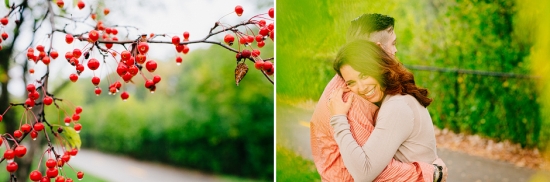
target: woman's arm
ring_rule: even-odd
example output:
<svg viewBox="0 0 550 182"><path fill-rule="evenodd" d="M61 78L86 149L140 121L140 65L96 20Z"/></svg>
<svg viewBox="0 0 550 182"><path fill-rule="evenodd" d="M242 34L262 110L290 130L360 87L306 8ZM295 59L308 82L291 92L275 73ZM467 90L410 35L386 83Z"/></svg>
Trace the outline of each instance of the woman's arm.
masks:
<svg viewBox="0 0 550 182"><path fill-rule="evenodd" d="M384 103L384 107L391 107L391 112L380 111L376 127L367 141L362 147L355 141L351 134L350 127L348 123L346 115L351 105L352 96L345 104L341 96L343 92L341 88L331 95L331 100L329 105L333 116L331 119L331 124L334 129L334 137L339 146L343 161L350 173L356 181L371 181L375 179L390 162L400 146L408 137L411 134L413 126L413 111L405 104L398 104Z"/></svg>

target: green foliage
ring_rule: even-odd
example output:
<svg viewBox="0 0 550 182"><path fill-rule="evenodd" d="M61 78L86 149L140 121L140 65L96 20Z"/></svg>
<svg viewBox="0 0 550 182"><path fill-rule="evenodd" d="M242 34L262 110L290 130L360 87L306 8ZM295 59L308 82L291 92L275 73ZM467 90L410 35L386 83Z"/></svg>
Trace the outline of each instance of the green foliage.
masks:
<svg viewBox="0 0 550 182"><path fill-rule="evenodd" d="M521 74L530 74L530 65L529 56L534 39L531 34L532 24L517 21L518 8L516 2L512 0L484 1L480 0L434 1L412 1L398 0L381 2L356 0L343 2L325 1L297 4L287 0L278 3L278 27L286 27L278 30L278 39L288 40L278 45L277 55L279 59L277 79L277 94L302 99L318 99L327 83L336 74L331 68L332 60L339 48L345 41L345 34L351 20L364 13L378 13L390 15L396 19L398 58L406 65L421 65L448 68L502 72ZM547 141L540 137L547 131L541 130L542 123L539 93L536 88L537 79L504 78L452 73L447 73L412 70L417 84L428 89L434 101L428 108L436 126L448 128L456 132L479 134L499 140L510 140L526 147L542 147ZM306 8L310 11L299 11Z"/></svg>
<svg viewBox="0 0 550 182"><path fill-rule="evenodd" d="M235 54L217 46L213 46L207 50L197 50L183 57L184 63L177 68L174 61L160 62L155 74L162 75L162 80L157 86L157 91L152 95L144 88L143 79L135 79L136 84L124 84L123 88L130 93L130 98L125 102L120 99L120 95L110 96L106 94L96 97L93 92L93 85L84 79L79 83L68 88L63 95L67 97L83 97L86 104L82 106L84 111L81 115L82 130L81 135L83 147L95 148L104 151L123 154L145 160L159 161L170 164L222 174L227 174L260 179L272 179L273 175L273 86L259 71L254 69L252 62L246 63L252 68L237 88L235 84L234 73L235 65ZM265 51L261 55L267 57L272 56L273 52ZM106 89L106 82L103 78L101 87ZM262 49L269 50L271 46Z"/></svg>
<svg viewBox="0 0 550 182"><path fill-rule="evenodd" d="M321 181L320 177L313 162L302 157L291 150L278 145L276 154L277 164L277 181L287 182L288 181Z"/></svg>

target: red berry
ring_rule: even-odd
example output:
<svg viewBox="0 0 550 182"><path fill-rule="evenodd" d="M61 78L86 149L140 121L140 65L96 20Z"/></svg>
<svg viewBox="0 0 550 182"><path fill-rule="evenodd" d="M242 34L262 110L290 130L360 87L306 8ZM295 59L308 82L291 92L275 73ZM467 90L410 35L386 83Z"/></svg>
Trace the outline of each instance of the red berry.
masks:
<svg viewBox="0 0 550 182"><path fill-rule="evenodd" d="M44 57L43 56L42 61L45 65L49 65L50 61L50 57L46 57L48 56Z"/></svg>
<svg viewBox="0 0 550 182"><path fill-rule="evenodd" d="M60 158L57 162L57 166L59 167L63 167L63 166L65 162L61 159Z"/></svg>
<svg viewBox="0 0 550 182"><path fill-rule="evenodd" d="M116 89L121 89L119 88L123 85L118 81L117 81L114 83L113 84Z"/></svg>
<svg viewBox="0 0 550 182"><path fill-rule="evenodd" d="M37 170L35 170L31 172L29 177L31 180L32 181L38 181L42 178L42 174Z"/></svg>
<svg viewBox="0 0 550 182"><path fill-rule="evenodd" d="M81 64L76 64L76 70L78 74L82 73L84 71L85 67Z"/></svg>
<svg viewBox="0 0 550 182"><path fill-rule="evenodd" d="M274 31L271 31L270 34L270 36L269 36L272 41L274 40Z"/></svg>
<svg viewBox="0 0 550 182"><path fill-rule="evenodd" d="M97 87L96 86L94 93L95 91L95 93L98 97L100 95L102 91L101 88Z"/></svg>
<svg viewBox="0 0 550 182"><path fill-rule="evenodd" d="M3 115L0 115L0 123L3 119ZM2 141L0 138L0 146Z"/></svg>
<svg viewBox="0 0 550 182"><path fill-rule="evenodd" d="M263 41L259 42L257 42L258 49L259 48L261 48L265 46L265 42Z"/></svg>
<svg viewBox="0 0 550 182"><path fill-rule="evenodd" d="M28 97L33 100L35 100L39 98L40 96L38 92L39 91L33 91L28 93Z"/></svg>
<svg viewBox="0 0 550 182"><path fill-rule="evenodd" d="M57 176L55 180L55 182L66 182L64 177L62 176Z"/></svg>
<svg viewBox="0 0 550 182"><path fill-rule="evenodd" d="M54 168L56 165L56 161L53 159L48 159L46 162L47 169L48 168Z"/></svg>
<svg viewBox="0 0 550 182"><path fill-rule="evenodd" d="M14 152L15 156L19 157L19 158L23 157L26 153L27 151L26 147L22 145L18 145L15 149Z"/></svg>
<svg viewBox="0 0 550 182"><path fill-rule="evenodd" d="M49 167L48 165L48 169L46 171L46 176L49 178L53 178L57 176L58 176L58 170L59 169L55 168L55 164L56 162L52 159L49 159L48 161L49 163L49 160L51 160L55 163L53 163L54 166L53 167Z"/></svg>
<svg viewBox="0 0 550 182"><path fill-rule="evenodd" d="M161 81L161 77L157 75L156 74L153 78L153 81L155 84Z"/></svg>
<svg viewBox="0 0 550 182"><path fill-rule="evenodd" d="M73 58L73 53L71 52L67 52L65 55L65 57L67 60L68 61Z"/></svg>
<svg viewBox="0 0 550 182"><path fill-rule="evenodd" d="M272 75L274 74L274 69L276 68L273 67L265 72L267 73L265 74Z"/></svg>
<svg viewBox="0 0 550 182"><path fill-rule="evenodd" d="M95 30L91 30L89 33L89 42L96 42L99 38L99 33Z"/></svg>
<svg viewBox="0 0 550 182"><path fill-rule="evenodd" d="M72 156L76 156L78 152L78 149L77 148L73 148L70 152L71 157Z"/></svg>
<svg viewBox="0 0 550 182"><path fill-rule="evenodd" d="M269 71L273 66L272 62L268 61L265 61L262 68L263 68L264 71Z"/></svg>
<svg viewBox="0 0 550 182"><path fill-rule="evenodd" d="M255 68L259 70L263 70L262 69L264 62L265 61L259 60L255 62Z"/></svg>
<svg viewBox="0 0 550 182"><path fill-rule="evenodd" d="M113 47L113 43L105 43L106 48L111 49ZM116 41L114 39L112 40L108 38L104 39L106 41Z"/></svg>
<svg viewBox="0 0 550 182"><path fill-rule="evenodd" d="M128 67L128 73L129 73L133 76L137 75L139 71L139 68L137 66L133 65L132 65Z"/></svg>
<svg viewBox="0 0 550 182"><path fill-rule="evenodd" d="M44 127L43 123L39 122L37 122L38 123L35 123L33 128L35 128L33 129L37 131L41 131L45 128Z"/></svg>
<svg viewBox="0 0 550 182"><path fill-rule="evenodd" d="M61 158L65 163L69 162L71 157L68 153L64 153L62 157Z"/></svg>
<svg viewBox="0 0 550 182"><path fill-rule="evenodd" d="M82 53L80 49L74 49L72 53L73 57L78 59L82 54Z"/></svg>
<svg viewBox="0 0 550 182"><path fill-rule="evenodd" d="M154 82L153 80L146 80L145 85L145 87L149 89L156 84Z"/></svg>
<svg viewBox="0 0 550 182"><path fill-rule="evenodd" d="M224 38L224 42L229 45L231 46L233 44L234 40L234 36L230 34L226 34Z"/></svg>
<svg viewBox="0 0 550 182"><path fill-rule="evenodd" d="M96 76L95 75L92 79L92 83L96 86L99 85L100 82L100 78Z"/></svg>
<svg viewBox="0 0 550 182"><path fill-rule="evenodd" d="M14 133L13 137L14 136L15 138L19 138L24 134L19 130L15 130Z"/></svg>
<svg viewBox="0 0 550 182"><path fill-rule="evenodd" d="M178 53L182 52L184 48L184 45L180 44L177 44L176 46L175 44L175 48Z"/></svg>
<svg viewBox="0 0 550 182"><path fill-rule="evenodd" d="M255 38L256 42L262 42L264 39L265 38L261 35L257 35Z"/></svg>
<svg viewBox="0 0 550 182"><path fill-rule="evenodd" d="M49 96L45 96L47 97L44 97L43 102L45 105L51 105L53 102L53 98Z"/></svg>
<svg viewBox="0 0 550 182"><path fill-rule="evenodd" d="M177 36L173 36L172 39L172 43L177 45L178 44L180 43L180 38Z"/></svg>
<svg viewBox="0 0 550 182"><path fill-rule="evenodd" d="M138 51L142 54L146 54L148 52L149 48L148 44L145 42L140 42L138 46Z"/></svg>
<svg viewBox="0 0 550 182"><path fill-rule="evenodd" d="M16 171L18 168L18 166L16 162L12 162L8 164L6 168L8 172L12 173Z"/></svg>
<svg viewBox="0 0 550 182"><path fill-rule="evenodd" d="M83 9L85 7L85 3L81 0L79 0L77 4L77 5L79 9Z"/></svg>
<svg viewBox="0 0 550 182"><path fill-rule="evenodd" d="M5 40L8 38L8 34L5 32L4 31L1 35L2 39Z"/></svg>
<svg viewBox="0 0 550 182"><path fill-rule="evenodd" d="M122 100L125 101L129 98L129 95L125 90L121 95ZM75 129L76 131L76 128Z"/></svg>
<svg viewBox="0 0 550 182"><path fill-rule="evenodd" d="M180 56L177 56L176 60L176 64L179 65L181 64L183 60L182 59Z"/></svg>
<svg viewBox="0 0 550 182"><path fill-rule="evenodd" d="M187 41L189 37L189 32L185 31L183 34L184 40Z"/></svg>
<svg viewBox="0 0 550 182"><path fill-rule="evenodd" d="M246 40L247 40L248 43L252 43L254 40L254 36L250 35L248 35Z"/></svg>
<svg viewBox="0 0 550 182"><path fill-rule="evenodd" d="M37 138L38 135L38 132L37 131L34 131L30 132L30 135L33 141L34 140Z"/></svg>
<svg viewBox="0 0 550 182"><path fill-rule="evenodd" d="M269 16L272 18L274 18L274 8L270 8L268 12Z"/></svg>
<svg viewBox="0 0 550 182"><path fill-rule="evenodd" d="M4 158L10 160L14 158L15 156L14 151L10 149L9 149L5 151L4 154Z"/></svg>
<svg viewBox="0 0 550 182"><path fill-rule="evenodd" d="M247 41L248 37L246 36L244 36L240 38L239 41L240 44L247 44L248 43L248 39Z"/></svg>
<svg viewBox="0 0 550 182"><path fill-rule="evenodd" d="M73 42L74 38L71 34L66 34L65 40L67 44L71 44Z"/></svg>
<svg viewBox="0 0 550 182"><path fill-rule="evenodd" d="M28 92L32 92L36 90L36 88L34 84L28 84L27 86L27 90Z"/></svg>
<svg viewBox="0 0 550 182"><path fill-rule="evenodd" d="M64 121L66 125L70 125L69 124L72 120L71 121L71 117L68 117L68 116L64 118Z"/></svg>
<svg viewBox="0 0 550 182"><path fill-rule="evenodd" d="M241 56L244 58L249 58L251 56L251 52L247 49L246 49L241 52Z"/></svg>
<svg viewBox="0 0 550 182"><path fill-rule="evenodd" d="M153 60L150 60L146 62L146 68L149 72L153 72L155 71L157 67L157 63Z"/></svg>
<svg viewBox="0 0 550 182"><path fill-rule="evenodd" d="M76 113L74 113L72 117L72 120L77 121L80 119L80 115Z"/></svg>
<svg viewBox="0 0 550 182"><path fill-rule="evenodd" d="M9 21L7 17L2 17L4 18L0 19L1 24L5 26L6 25L7 25Z"/></svg>
<svg viewBox="0 0 550 182"><path fill-rule="evenodd" d="M119 76L123 76L128 70L128 66L124 65L126 64L120 63L119 64L117 68L117 74L118 72Z"/></svg>
<svg viewBox="0 0 550 182"><path fill-rule="evenodd" d="M104 14L104 15L108 15L110 13L110 9L108 8L106 8L103 10Z"/></svg>
<svg viewBox="0 0 550 182"><path fill-rule="evenodd" d="M21 127L21 131L23 131L25 133L29 133L31 131L32 127L28 124L23 124Z"/></svg>
<svg viewBox="0 0 550 182"><path fill-rule="evenodd" d="M81 106L77 106L75 109L75 113L79 114L82 113L83 110Z"/></svg>
<svg viewBox="0 0 550 182"><path fill-rule="evenodd" d="M118 31L116 28L111 28L111 32L113 35L117 35ZM116 37L115 36L115 38L116 38ZM113 39L114 39L114 38L113 37Z"/></svg>
<svg viewBox="0 0 550 182"><path fill-rule="evenodd" d="M111 28L107 27L105 29L105 34L111 34L112 33L111 29L112 30Z"/></svg>
<svg viewBox="0 0 550 182"><path fill-rule="evenodd" d="M65 182L72 182L74 181L70 178L67 178Z"/></svg>
<svg viewBox="0 0 550 182"><path fill-rule="evenodd" d="M254 49L252 52L252 56L255 57L259 56L261 53L258 49Z"/></svg>
<svg viewBox="0 0 550 182"><path fill-rule="evenodd" d="M77 177L79 180L83 178L84 177L84 173L81 171L80 170L77 174Z"/></svg>
<svg viewBox="0 0 550 182"><path fill-rule="evenodd" d="M125 61L130 59L131 55L131 53L129 51L125 50L126 51L122 51L121 54L121 59Z"/></svg>
<svg viewBox="0 0 550 182"><path fill-rule="evenodd" d="M97 59L93 58L92 58L88 61L88 65L87 63L89 69L91 70L95 70L98 69L98 68L100 64L100 63Z"/></svg>
<svg viewBox="0 0 550 182"><path fill-rule="evenodd" d="M268 26L268 30L271 31L275 30L274 29L274 24L272 23L271 22Z"/></svg>
<svg viewBox="0 0 550 182"><path fill-rule="evenodd" d="M34 107L35 103L34 100L33 100L30 98L29 98L25 101L25 105L30 108Z"/></svg>
<svg viewBox="0 0 550 182"><path fill-rule="evenodd" d="M44 46L42 45L37 45L36 49L41 52L44 52Z"/></svg>
<svg viewBox="0 0 550 182"><path fill-rule="evenodd" d="M136 57L136 62L139 64L141 64L145 63L146 59L146 56L142 54L138 54Z"/></svg>
<svg viewBox="0 0 550 182"><path fill-rule="evenodd" d="M122 76L123 80L127 83L132 79L133 75L129 72L128 72Z"/></svg>
<svg viewBox="0 0 550 182"><path fill-rule="evenodd" d="M239 5L235 7L235 13L239 16L241 16L244 10L243 10L242 6Z"/></svg>
<svg viewBox="0 0 550 182"><path fill-rule="evenodd" d="M50 182L50 178L46 176L42 177L43 178L39 181L42 182Z"/></svg>
<svg viewBox="0 0 550 182"><path fill-rule="evenodd" d="M181 51L185 54L187 54L189 51L189 47L187 45L183 45L183 50Z"/></svg>
<svg viewBox="0 0 550 182"><path fill-rule="evenodd" d="M78 79L78 75L74 73L69 76L71 77L69 77L72 82L76 82Z"/></svg>
<svg viewBox="0 0 550 182"><path fill-rule="evenodd" d="M134 65L135 61L135 59L132 55L130 58L131 59L126 60L125 63L128 67L129 66Z"/></svg>
<svg viewBox="0 0 550 182"><path fill-rule="evenodd" d="M264 20L260 20L258 23L258 24L260 27L264 27L266 25L266 21Z"/></svg>
<svg viewBox="0 0 550 182"><path fill-rule="evenodd" d="M59 8L63 8L64 4L63 0L57 0L57 2L56 3Z"/></svg>

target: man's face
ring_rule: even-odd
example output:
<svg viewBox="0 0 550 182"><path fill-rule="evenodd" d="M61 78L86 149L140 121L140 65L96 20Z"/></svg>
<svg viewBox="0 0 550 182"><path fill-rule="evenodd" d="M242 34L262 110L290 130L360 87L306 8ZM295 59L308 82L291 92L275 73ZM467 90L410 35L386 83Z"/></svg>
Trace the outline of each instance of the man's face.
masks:
<svg viewBox="0 0 550 182"><path fill-rule="evenodd" d="M395 58L396 52L397 54L396 42L396 38L397 38L395 33L392 28L392 30L390 32L384 31L387 35L385 36L386 38L382 40L381 45L382 48L389 54L393 57Z"/></svg>
<svg viewBox="0 0 550 182"><path fill-rule="evenodd" d="M393 27L388 27L390 28L380 31L371 33L369 40L375 43L379 46L387 53L393 57L395 58L396 52L397 54L396 41L396 35L393 29Z"/></svg>
<svg viewBox="0 0 550 182"><path fill-rule="evenodd" d="M352 92L369 101L369 102L376 103L381 101L384 95L384 94L378 81L374 78L370 76L364 74L357 71L352 67L348 65L343 65L340 69L341 74L347 86Z"/></svg>

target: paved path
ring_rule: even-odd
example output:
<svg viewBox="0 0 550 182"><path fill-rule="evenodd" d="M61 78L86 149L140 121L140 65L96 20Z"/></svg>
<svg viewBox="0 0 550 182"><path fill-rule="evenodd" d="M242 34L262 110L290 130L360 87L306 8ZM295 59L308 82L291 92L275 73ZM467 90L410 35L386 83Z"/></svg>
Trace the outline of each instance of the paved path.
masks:
<svg viewBox="0 0 550 182"><path fill-rule="evenodd" d="M77 156L71 159L70 164L75 167L85 172L104 179L110 182L126 182L130 181L135 182L152 182L156 181L171 182L192 181L203 182L211 181L215 182L220 181L224 181L223 179L215 176L206 174L196 171L182 169L156 163L139 161L128 157L108 154L107 154L86 149L79 151Z"/></svg>
<svg viewBox="0 0 550 182"><path fill-rule="evenodd" d="M504 181L515 182L528 181L537 171L526 168L521 168L509 163L491 160L445 149L438 149L438 154L448 166L449 171L448 182L459 182L466 181L470 182L483 181ZM277 103L277 143L290 148L296 151L303 156L312 160L309 130L309 122L313 109L302 109L291 106Z"/></svg>

